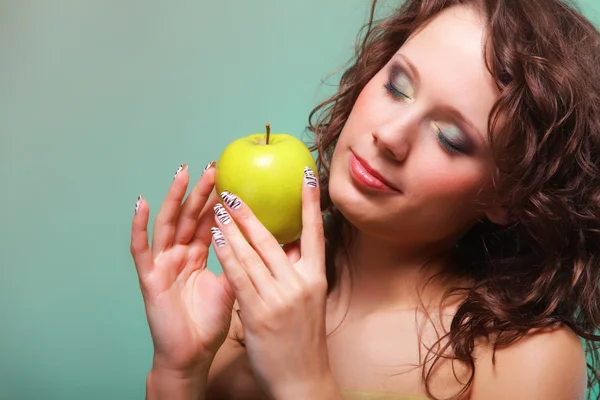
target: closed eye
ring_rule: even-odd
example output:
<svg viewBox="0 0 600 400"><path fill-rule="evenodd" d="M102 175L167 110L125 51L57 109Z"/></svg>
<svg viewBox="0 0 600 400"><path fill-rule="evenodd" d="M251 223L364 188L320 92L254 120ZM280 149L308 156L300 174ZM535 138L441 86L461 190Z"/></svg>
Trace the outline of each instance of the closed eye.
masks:
<svg viewBox="0 0 600 400"><path fill-rule="evenodd" d="M410 97L396 88L394 86L391 82L387 82L384 86L386 89L394 98L399 99L410 100Z"/></svg>
<svg viewBox="0 0 600 400"><path fill-rule="evenodd" d="M437 132L436 136L438 141L444 148L448 152L452 154L465 153L466 149L462 143L458 143L450 139L449 135L445 134L443 130L436 124L433 124L436 131Z"/></svg>

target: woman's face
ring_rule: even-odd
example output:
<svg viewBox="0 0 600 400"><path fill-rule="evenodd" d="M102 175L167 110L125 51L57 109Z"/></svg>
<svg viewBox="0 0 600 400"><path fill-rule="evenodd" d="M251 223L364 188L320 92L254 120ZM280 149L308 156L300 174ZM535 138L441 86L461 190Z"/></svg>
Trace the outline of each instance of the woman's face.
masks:
<svg viewBox="0 0 600 400"><path fill-rule="evenodd" d="M493 198L491 187L494 165L486 133L488 117L499 94L484 63L484 21L480 14L470 7L458 6L446 10L410 38L362 90L341 133L332 159L329 189L332 201L348 220L360 230L390 242L414 245L453 243L480 218L484 218L490 209L487 205Z"/></svg>

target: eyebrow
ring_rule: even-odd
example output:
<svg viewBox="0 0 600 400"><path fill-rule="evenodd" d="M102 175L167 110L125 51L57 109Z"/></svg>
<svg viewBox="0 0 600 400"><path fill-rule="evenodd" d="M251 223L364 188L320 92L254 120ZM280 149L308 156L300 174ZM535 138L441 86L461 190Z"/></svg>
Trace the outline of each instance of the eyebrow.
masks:
<svg viewBox="0 0 600 400"><path fill-rule="evenodd" d="M477 127L457 109L447 104L442 107L444 113L445 113L464 123L478 138L485 139ZM409 72L411 76L418 86L420 83L420 77L419 73L417 69L411 61L404 55L400 53L396 53L395 56L399 58L408 66Z"/></svg>

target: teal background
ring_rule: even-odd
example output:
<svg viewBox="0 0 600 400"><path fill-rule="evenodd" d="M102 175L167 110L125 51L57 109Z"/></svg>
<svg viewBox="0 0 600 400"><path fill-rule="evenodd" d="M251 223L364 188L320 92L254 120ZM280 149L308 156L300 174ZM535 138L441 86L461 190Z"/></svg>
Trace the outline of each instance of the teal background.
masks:
<svg viewBox="0 0 600 400"><path fill-rule="evenodd" d="M145 377L151 361L152 349L137 278L129 252L129 231L135 198L142 192L150 203L153 218L179 164L188 162L193 180L197 179L206 163L217 158L226 144L238 137L263 130L265 122L271 122L273 130L302 137L310 109L334 89L320 82L349 58L359 26L365 21L370 3L366 0L143 1L139 0L0 0L0 399L128 399L144 397ZM595 22L600 22L600 8L588 0L580 5ZM221 270L213 257L210 268ZM336 84L336 75L327 83Z"/></svg>

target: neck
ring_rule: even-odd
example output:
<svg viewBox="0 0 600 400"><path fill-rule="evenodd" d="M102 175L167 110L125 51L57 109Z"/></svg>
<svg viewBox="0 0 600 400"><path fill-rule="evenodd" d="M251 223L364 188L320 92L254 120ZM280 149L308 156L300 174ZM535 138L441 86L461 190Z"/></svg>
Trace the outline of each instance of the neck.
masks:
<svg viewBox="0 0 600 400"><path fill-rule="evenodd" d="M403 247L395 243L390 243L356 230L353 230L347 258L342 251L336 263L341 272L332 300L342 308L351 298L350 312L358 316L382 311L401 310L413 310L421 304L427 308L439 306L445 291L449 286L460 284L447 274L441 276L440 272L447 271L451 263L452 254L451 247L437 246L435 251L431 246L419 248L412 246Z"/></svg>

